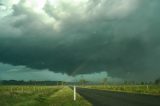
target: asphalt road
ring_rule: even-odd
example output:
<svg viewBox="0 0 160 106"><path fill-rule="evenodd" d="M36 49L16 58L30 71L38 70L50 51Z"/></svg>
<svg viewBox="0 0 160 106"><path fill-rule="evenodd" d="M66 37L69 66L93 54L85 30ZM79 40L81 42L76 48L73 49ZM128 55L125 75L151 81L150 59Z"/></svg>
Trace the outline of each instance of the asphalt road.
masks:
<svg viewBox="0 0 160 106"><path fill-rule="evenodd" d="M91 103L94 105L92 106L160 106L160 96L154 96L138 94L124 93L114 92L99 90L88 89L82 88L77 88L77 92L87 100Z"/></svg>

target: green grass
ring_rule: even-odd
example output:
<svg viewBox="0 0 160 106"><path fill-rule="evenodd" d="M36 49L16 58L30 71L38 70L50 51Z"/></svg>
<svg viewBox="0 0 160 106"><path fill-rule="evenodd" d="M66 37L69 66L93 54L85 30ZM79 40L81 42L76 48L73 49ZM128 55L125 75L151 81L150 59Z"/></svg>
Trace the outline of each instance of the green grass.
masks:
<svg viewBox="0 0 160 106"><path fill-rule="evenodd" d="M90 103L89 103L80 96L78 94L77 101L73 101L73 92L69 87L55 86L0 86L0 106L91 106Z"/></svg>
<svg viewBox="0 0 160 106"><path fill-rule="evenodd" d="M120 92L135 93L140 94L155 95L160 95L160 86L158 85L93 85L91 86L85 86L85 88L94 89L102 90L113 91Z"/></svg>
<svg viewBox="0 0 160 106"><path fill-rule="evenodd" d="M44 106L45 102L45 99L50 95L56 92L60 89L62 88L58 87L53 87L37 86L0 86L0 106L36 106L36 105L40 106Z"/></svg>
<svg viewBox="0 0 160 106"><path fill-rule="evenodd" d="M75 102L73 99L73 90L72 89L68 87L64 87L64 88L60 90L53 95L51 96L50 100L53 104L53 106L93 106L91 104L78 94L77 93L77 98Z"/></svg>

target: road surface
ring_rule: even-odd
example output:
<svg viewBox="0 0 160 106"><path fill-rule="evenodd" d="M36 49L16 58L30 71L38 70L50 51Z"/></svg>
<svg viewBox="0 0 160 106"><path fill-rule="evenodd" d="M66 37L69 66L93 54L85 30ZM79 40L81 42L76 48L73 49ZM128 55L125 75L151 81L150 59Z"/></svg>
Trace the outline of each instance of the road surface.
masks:
<svg viewBox="0 0 160 106"><path fill-rule="evenodd" d="M97 90L81 88L77 88L77 92L87 100L91 103L94 105L92 106L160 106L160 96L154 96L138 94L125 93L113 92L109 91Z"/></svg>

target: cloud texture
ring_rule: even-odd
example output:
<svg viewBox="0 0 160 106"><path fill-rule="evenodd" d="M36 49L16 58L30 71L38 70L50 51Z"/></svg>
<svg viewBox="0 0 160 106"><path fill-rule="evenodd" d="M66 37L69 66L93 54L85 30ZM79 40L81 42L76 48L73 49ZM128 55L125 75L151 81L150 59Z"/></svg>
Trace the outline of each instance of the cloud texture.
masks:
<svg viewBox="0 0 160 106"><path fill-rule="evenodd" d="M15 65L23 65L30 68L39 69L47 69L56 72L66 73L71 75L75 75L83 73L92 73L96 72L107 71L110 75L124 78L127 77L135 77L139 74L144 76L138 78L141 79L149 77L154 78L160 75L159 68L160 70L160 41L159 43L160 35L160 12L159 14L160 6L160 0L47 0L40 0L39 2L36 0L12 0L14 1L8 0L8 2L1 0L0 9L1 7L0 22L0 62Z"/></svg>

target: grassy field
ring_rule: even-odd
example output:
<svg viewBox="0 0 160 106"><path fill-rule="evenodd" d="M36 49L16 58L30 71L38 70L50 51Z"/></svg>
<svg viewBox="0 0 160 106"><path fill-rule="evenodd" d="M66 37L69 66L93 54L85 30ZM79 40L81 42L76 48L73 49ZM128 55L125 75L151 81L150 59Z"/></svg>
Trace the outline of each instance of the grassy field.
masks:
<svg viewBox="0 0 160 106"><path fill-rule="evenodd" d="M135 93L141 94L156 95L160 95L160 85L93 85L89 86L84 86L85 88L94 89L102 90L115 91L120 92Z"/></svg>
<svg viewBox="0 0 160 106"><path fill-rule="evenodd" d="M70 88L65 86L66 87L60 86L0 86L0 106L91 106L91 104L80 96L80 95L77 94L77 100L75 101L73 101L73 92Z"/></svg>
<svg viewBox="0 0 160 106"><path fill-rule="evenodd" d="M90 103L78 94L77 95L77 99L75 102L73 99L73 90L67 86L0 86L0 106L92 106ZM93 85L89 86L83 86L84 88L93 89L104 90L120 92L136 93L140 94L159 95L160 95L160 86L152 85Z"/></svg>

